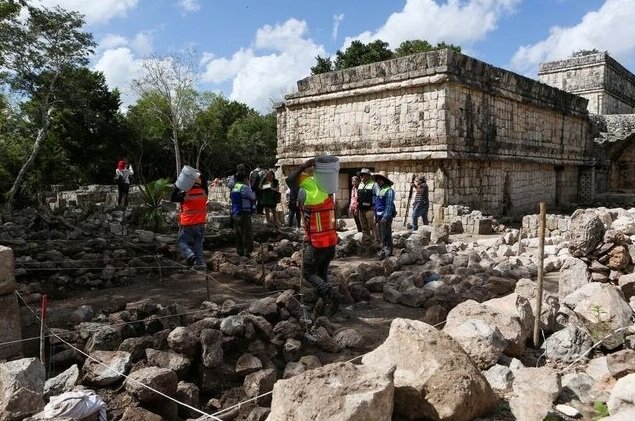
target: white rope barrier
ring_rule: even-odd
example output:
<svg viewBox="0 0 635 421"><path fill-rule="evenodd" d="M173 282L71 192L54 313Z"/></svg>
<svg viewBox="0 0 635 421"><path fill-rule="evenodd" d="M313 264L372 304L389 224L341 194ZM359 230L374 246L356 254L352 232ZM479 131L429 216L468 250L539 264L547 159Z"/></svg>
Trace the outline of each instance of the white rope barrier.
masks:
<svg viewBox="0 0 635 421"><path fill-rule="evenodd" d="M199 414L210 418L215 421L223 421L222 419L202 411L196 408L178 400L141 382L135 379L130 377L123 373L116 370L99 360L95 358L63 339L48 327L46 327L50 334L69 347L94 362L102 366L111 372L125 379L149 390L161 396L195 412ZM38 320L40 320L40 318L37 314L26 302L16 290L16 293L25 305Z"/></svg>

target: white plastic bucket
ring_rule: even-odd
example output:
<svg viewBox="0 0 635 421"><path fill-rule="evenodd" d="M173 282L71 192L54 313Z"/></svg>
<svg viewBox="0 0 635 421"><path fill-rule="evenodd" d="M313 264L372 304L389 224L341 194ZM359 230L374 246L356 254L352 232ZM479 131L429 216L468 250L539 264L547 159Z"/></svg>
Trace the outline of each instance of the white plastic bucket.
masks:
<svg viewBox="0 0 635 421"><path fill-rule="evenodd" d="M330 194L337 193L339 188L339 177L340 161L338 157L334 156L320 156L315 158L314 163L314 176L320 189L321 190Z"/></svg>
<svg viewBox="0 0 635 421"><path fill-rule="evenodd" d="M178 189L182 191L189 191L193 186L196 180L199 176L199 172L194 168L188 165L184 165L175 184Z"/></svg>

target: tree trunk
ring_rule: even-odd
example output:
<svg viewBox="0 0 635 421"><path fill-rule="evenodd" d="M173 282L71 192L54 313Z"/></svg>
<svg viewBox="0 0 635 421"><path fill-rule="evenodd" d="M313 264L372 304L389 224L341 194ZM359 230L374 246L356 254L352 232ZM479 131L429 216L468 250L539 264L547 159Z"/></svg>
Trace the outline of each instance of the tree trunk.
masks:
<svg viewBox="0 0 635 421"><path fill-rule="evenodd" d="M203 150L208 146L208 144L207 142L203 142L203 143L198 149L196 160L196 168L200 170L200 159L202 155Z"/></svg>
<svg viewBox="0 0 635 421"><path fill-rule="evenodd" d="M175 128L173 131L173 139L175 155L176 173L176 175L177 179L179 175L181 170L182 165L181 164L181 159L179 143L178 136Z"/></svg>
<svg viewBox="0 0 635 421"><path fill-rule="evenodd" d="M27 172L32 166L40 151L47 134L47 131L50 124L50 116L54 107L50 107L43 116L44 121L42 126L39 130L31 154L21 168L14 182L12 187L6 195L6 201L5 208L9 213L12 209L15 198L23 183Z"/></svg>

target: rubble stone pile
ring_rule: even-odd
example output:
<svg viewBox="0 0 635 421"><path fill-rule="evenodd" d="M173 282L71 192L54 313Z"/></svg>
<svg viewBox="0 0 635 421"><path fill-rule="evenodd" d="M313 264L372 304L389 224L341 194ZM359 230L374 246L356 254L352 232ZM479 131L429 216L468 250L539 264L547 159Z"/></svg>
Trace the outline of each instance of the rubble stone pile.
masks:
<svg viewBox="0 0 635 421"><path fill-rule="evenodd" d="M335 265L329 276L344 298L342 321L311 317L318 297L310 284L302 283L302 243L296 232L283 233L259 245L250 257L240 257L229 251L216 250L208 256L211 274L264 286L271 292L265 298L204 302L195 312L176 304L163 306L147 299L107 311L84 306L77 308L66 325L53 330L60 337L51 337L51 363L55 370L42 387L44 375L30 359L1 368L25 384L7 384L0 400L9 409L22 399L35 399L32 413L15 415L17 420L37 413L53 397L72 390L93 389L107 404L110 418L123 420L148 419L205 419L199 411L218 414L222 419L255 420L337 419L342 420L438 419L459 420L486 419L589 419L606 413L615 419L627 419L635 409L635 292L634 263L635 209L582 209L572 215L566 233L552 231L545 244L545 285L540 314L537 310L538 287L535 281L539 263L537 238L522 238L519 230L509 228L496 237L457 240L449 224L394 233L395 255L383 260L365 259ZM349 317L359 308L375 303L421 309L419 320L394 318L383 344L360 333ZM337 247L341 256L360 248L359 234L345 233ZM539 319L541 344L535 349L532 343L534 320ZM142 235L159 244L157 233L139 233L136 241L143 242ZM168 396L174 401L149 390L145 385Z"/></svg>

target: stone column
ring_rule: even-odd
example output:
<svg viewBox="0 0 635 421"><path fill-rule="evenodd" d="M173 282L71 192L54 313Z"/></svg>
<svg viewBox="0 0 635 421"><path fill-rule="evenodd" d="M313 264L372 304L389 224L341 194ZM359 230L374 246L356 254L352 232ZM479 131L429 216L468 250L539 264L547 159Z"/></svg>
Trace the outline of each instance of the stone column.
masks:
<svg viewBox="0 0 635 421"><path fill-rule="evenodd" d="M17 298L15 294L16 286L14 271L14 261L13 252L11 248L0 246L0 344L8 342L21 340L21 321L19 308ZM0 345L0 360L5 359L11 359L22 356L22 344L18 342L13 344Z"/></svg>

